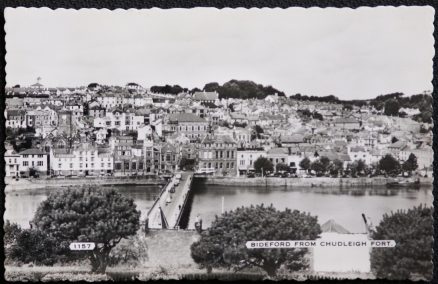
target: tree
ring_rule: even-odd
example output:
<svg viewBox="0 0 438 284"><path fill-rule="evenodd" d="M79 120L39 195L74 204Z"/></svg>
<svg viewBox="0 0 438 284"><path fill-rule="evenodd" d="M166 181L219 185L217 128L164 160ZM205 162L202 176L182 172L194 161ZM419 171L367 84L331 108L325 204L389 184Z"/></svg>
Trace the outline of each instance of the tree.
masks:
<svg viewBox="0 0 438 284"><path fill-rule="evenodd" d="M403 164L403 170L409 172L410 174L418 168L418 164L416 155L412 153L411 153L408 158Z"/></svg>
<svg viewBox="0 0 438 284"><path fill-rule="evenodd" d="M304 158L304 159L300 161L299 165L301 169L305 170L307 172L311 167L311 162L309 158L307 157Z"/></svg>
<svg viewBox="0 0 438 284"><path fill-rule="evenodd" d="M220 85L216 82L210 82L212 83L208 83L204 86L203 90L206 92L212 92L217 91L220 87Z"/></svg>
<svg viewBox="0 0 438 284"><path fill-rule="evenodd" d="M266 207L262 205L248 207L241 207L216 217L209 228L201 234L201 238L191 246L191 255L195 262L209 271L213 268L224 267L236 271L248 268L259 268L263 270L271 277L275 277L278 269L284 267L291 271L298 271L308 267L308 263L305 257L307 250L302 248L286 249L246 249L246 241L277 240L315 240L322 231L317 221L317 217L295 210L286 209L285 211L279 211L272 206Z"/></svg>
<svg viewBox="0 0 438 284"><path fill-rule="evenodd" d="M258 157L254 163L255 172L260 173L263 171L264 175L265 174L268 172L272 172L274 170L273 165L271 161L264 157Z"/></svg>
<svg viewBox="0 0 438 284"><path fill-rule="evenodd" d="M262 127L258 125L255 125L254 128L256 136L256 138L260 139L261 138L261 134L265 132L264 131Z"/></svg>
<svg viewBox="0 0 438 284"><path fill-rule="evenodd" d="M367 168L366 162L364 160L360 159L357 161L355 161L355 164L357 173L361 174L366 172Z"/></svg>
<svg viewBox="0 0 438 284"><path fill-rule="evenodd" d="M137 210L133 200L123 196L115 189L83 188L78 188L58 191L51 193L46 200L41 203L36 212L33 222L40 232L56 240L56 243L66 250L71 242L92 242L96 243L96 248L88 255L90 259L93 272L103 273L107 268L110 250L119 243L121 239L136 234L139 228L139 224L140 212Z"/></svg>
<svg viewBox="0 0 438 284"><path fill-rule="evenodd" d="M276 170L277 172L282 171L289 171L290 169L286 164L282 163L278 163L277 165L276 163Z"/></svg>
<svg viewBox="0 0 438 284"><path fill-rule="evenodd" d="M334 159L332 163L329 168L330 172L331 175L336 176L341 173L342 173L343 169L343 162L338 159Z"/></svg>
<svg viewBox="0 0 438 284"><path fill-rule="evenodd" d="M328 171L330 165L330 161L329 158L325 157L326 156L321 156L320 159L320 161L323 167L323 171L324 173Z"/></svg>
<svg viewBox="0 0 438 284"><path fill-rule="evenodd" d="M311 164L311 170L315 171L317 176L321 176L322 175L324 171L324 167L320 160L319 159L314 161Z"/></svg>
<svg viewBox="0 0 438 284"><path fill-rule="evenodd" d="M329 169L330 164L330 160L326 157L325 156L321 156L320 158L311 163L311 169L316 172L317 176L320 176L326 173Z"/></svg>
<svg viewBox="0 0 438 284"><path fill-rule="evenodd" d="M312 115L314 119L319 119L317 120L323 121L324 119L322 115L323 114L321 114L316 111L314 111Z"/></svg>
<svg viewBox="0 0 438 284"><path fill-rule="evenodd" d="M400 210L394 213L384 215L382 220L375 230L372 234L372 239L379 240L394 240L397 247L388 249L380 248L373 248L371 252L371 268L377 278L383 278L392 280L401 279L406 280L414 276L419 276L427 281L432 278L433 266L432 260L433 228L433 220L432 216L433 208L420 205L408 210Z"/></svg>
<svg viewBox="0 0 438 284"><path fill-rule="evenodd" d="M15 241L7 251L7 256L12 260L19 261L25 263L33 263L45 265L52 265L58 260L57 253L59 249L59 245L54 237L48 236L40 230L30 229L26 229L20 231L17 235Z"/></svg>
<svg viewBox="0 0 438 284"><path fill-rule="evenodd" d="M7 219L4 225L4 243L5 247L9 246L15 243L17 239L17 236L21 233L22 229L21 228L18 224L14 223L12 223L8 220Z"/></svg>
<svg viewBox="0 0 438 284"><path fill-rule="evenodd" d="M390 116L397 116L399 113L400 106L398 101L395 99L391 99L387 101L386 100L384 107L384 114Z"/></svg>
<svg viewBox="0 0 438 284"><path fill-rule="evenodd" d="M400 172L401 168L400 164L391 154L387 154L380 160L378 165L379 169L379 170L383 171L388 174L393 175L398 175Z"/></svg>

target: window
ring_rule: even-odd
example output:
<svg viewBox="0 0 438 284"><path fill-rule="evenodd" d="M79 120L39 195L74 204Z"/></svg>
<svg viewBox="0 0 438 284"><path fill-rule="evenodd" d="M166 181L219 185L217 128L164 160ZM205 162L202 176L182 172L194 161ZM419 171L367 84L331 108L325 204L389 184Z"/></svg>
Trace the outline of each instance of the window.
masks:
<svg viewBox="0 0 438 284"><path fill-rule="evenodd" d="M231 161L230 168L234 168L234 162L232 162Z"/></svg>
<svg viewBox="0 0 438 284"><path fill-rule="evenodd" d="M73 163L70 163L69 166L71 170L73 167Z"/></svg>
<svg viewBox="0 0 438 284"><path fill-rule="evenodd" d="M104 163L101 163L101 167L103 168L104 167Z"/></svg>
<svg viewBox="0 0 438 284"><path fill-rule="evenodd" d="M108 163L108 167L111 167L111 163Z"/></svg>
<svg viewBox="0 0 438 284"><path fill-rule="evenodd" d="M43 166L43 161L38 161L37 164L37 166Z"/></svg>
<svg viewBox="0 0 438 284"><path fill-rule="evenodd" d="M227 161L226 166L227 170L229 167L229 163Z"/></svg>
<svg viewBox="0 0 438 284"><path fill-rule="evenodd" d="M220 164L220 169L224 168L223 167L222 161Z"/></svg>
<svg viewBox="0 0 438 284"><path fill-rule="evenodd" d="M38 158L43 158L43 156L44 155L40 154L39 153Z"/></svg>
<svg viewBox="0 0 438 284"><path fill-rule="evenodd" d="M23 161L23 166L28 166L28 161Z"/></svg>
<svg viewBox="0 0 438 284"><path fill-rule="evenodd" d="M79 167L82 168L83 164L81 163L80 162Z"/></svg>
<svg viewBox="0 0 438 284"><path fill-rule="evenodd" d="M62 164L60 162L58 165L58 168L61 168L62 166Z"/></svg>
<svg viewBox="0 0 438 284"><path fill-rule="evenodd" d="M25 154L24 153L23 158L28 158L29 155Z"/></svg>

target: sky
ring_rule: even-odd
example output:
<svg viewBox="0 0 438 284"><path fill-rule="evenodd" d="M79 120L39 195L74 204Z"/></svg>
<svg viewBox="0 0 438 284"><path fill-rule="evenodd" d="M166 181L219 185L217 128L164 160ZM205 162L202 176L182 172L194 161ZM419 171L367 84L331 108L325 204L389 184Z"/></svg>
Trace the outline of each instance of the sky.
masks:
<svg viewBox="0 0 438 284"><path fill-rule="evenodd" d="M201 87L210 82L224 83L232 79L249 80L265 85L271 85L289 95L297 93L320 96L333 94L341 99L366 99L393 92L402 92L409 95L432 89L432 61L434 54L433 24L434 12L433 7L410 7L345 8L233 9L200 8L190 9L104 10L88 9L74 10L39 8L5 8L7 86L18 84L25 86L35 83L37 77L41 77L41 84L50 87L71 87L87 85L92 82L111 85L124 85L129 82L136 82L147 88L153 85L176 84L189 88Z"/></svg>

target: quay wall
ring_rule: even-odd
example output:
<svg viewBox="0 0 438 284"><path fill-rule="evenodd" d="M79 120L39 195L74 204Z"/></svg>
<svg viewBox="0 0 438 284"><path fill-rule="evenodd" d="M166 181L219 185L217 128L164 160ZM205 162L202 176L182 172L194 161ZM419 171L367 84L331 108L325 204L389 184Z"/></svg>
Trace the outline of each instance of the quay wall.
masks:
<svg viewBox="0 0 438 284"><path fill-rule="evenodd" d="M18 181L6 178L5 181L6 185L5 192L14 191L35 189L50 188L54 188L76 186L82 186L89 185L87 186L104 185L163 185L167 182L163 179L149 178L97 178L59 179L54 178L50 179L43 179L37 178L25 179L21 178Z"/></svg>
<svg viewBox="0 0 438 284"><path fill-rule="evenodd" d="M335 187L337 188L342 187L346 188L353 187L379 187L384 186L389 182L394 181L393 178L376 177L374 178L335 178L325 177L303 178L279 178L273 177L265 178L257 177L253 178L241 177L195 177L201 182L206 185L219 185L240 186L263 187ZM433 180L432 176L427 178L420 178L420 184L423 186L432 186Z"/></svg>

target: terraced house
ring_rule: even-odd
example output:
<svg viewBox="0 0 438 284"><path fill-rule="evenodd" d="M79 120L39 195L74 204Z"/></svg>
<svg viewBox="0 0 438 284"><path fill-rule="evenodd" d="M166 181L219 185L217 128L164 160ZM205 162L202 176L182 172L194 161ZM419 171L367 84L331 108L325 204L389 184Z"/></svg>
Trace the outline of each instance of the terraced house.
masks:
<svg viewBox="0 0 438 284"><path fill-rule="evenodd" d="M218 136L210 135L212 136L206 136L200 145L198 157L198 161L199 169L205 169L209 172L214 172L215 175L237 175L237 146L234 140L230 137L226 135L222 135Z"/></svg>
<svg viewBox="0 0 438 284"><path fill-rule="evenodd" d="M182 133L193 142L200 141L207 135L208 131L208 123L205 119L190 113L178 113L169 115L167 122L167 130L174 133L178 133L178 134Z"/></svg>

